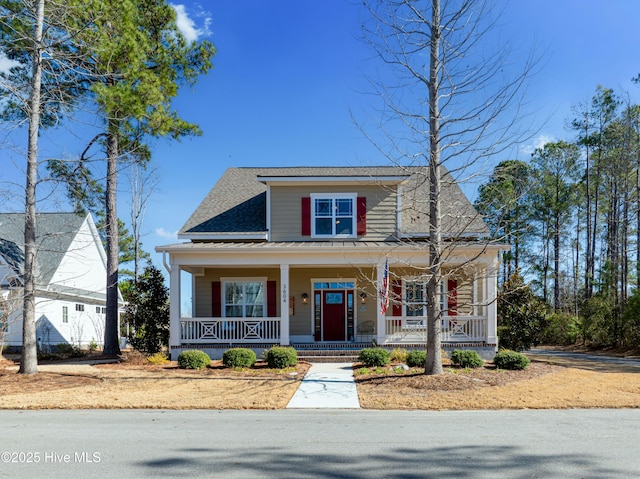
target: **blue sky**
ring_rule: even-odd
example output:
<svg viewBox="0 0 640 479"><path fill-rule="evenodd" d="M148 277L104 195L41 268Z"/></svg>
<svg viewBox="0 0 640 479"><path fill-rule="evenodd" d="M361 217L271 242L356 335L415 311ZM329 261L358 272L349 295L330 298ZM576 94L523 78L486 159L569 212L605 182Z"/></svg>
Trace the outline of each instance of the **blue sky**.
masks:
<svg viewBox="0 0 640 479"><path fill-rule="evenodd" d="M361 112L371 99L362 93L367 87L366 75L376 67L366 46L357 40L361 18L357 0L217 0L197 2L181 2L177 7L189 36L212 41L218 50L212 71L193 88L182 90L174 105L184 119L200 124L204 135L175 142L153 140L153 161L157 168L160 181L146 211L143 242L146 250L176 241L175 234L228 166L364 165L385 163L354 124L350 112ZM510 157L528 158L533 148L553 139L572 139L572 133L565 128L572 106L589 101L599 84L630 95L632 101L639 101L640 87L630 82L640 71L640 27L640 2L633 0L566 0L502 1L504 12L495 40L514 39L526 53L533 43L544 58L539 72L532 77L527 93L539 132L518 151L495 158L495 163ZM77 125L63 127L43 134L42 155L79 155L86 141ZM7 181L25 182L20 175L24 160L17 152L0 149L0 188L8 190ZM126 220L129 200L124 179L120 199L120 216ZM5 196L0 196L7 210L21 207ZM154 254L154 263L161 266L161 258ZM68 209L63 203L54 205L60 210Z"/></svg>

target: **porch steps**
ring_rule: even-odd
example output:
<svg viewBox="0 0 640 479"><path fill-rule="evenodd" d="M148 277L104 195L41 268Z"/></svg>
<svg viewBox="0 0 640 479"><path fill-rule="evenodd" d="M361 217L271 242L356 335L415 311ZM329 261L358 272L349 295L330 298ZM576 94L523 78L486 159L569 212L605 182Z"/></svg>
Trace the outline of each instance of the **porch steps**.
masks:
<svg viewBox="0 0 640 479"><path fill-rule="evenodd" d="M298 360L313 363L336 363L357 362L359 351L329 350L323 350L319 351L298 351Z"/></svg>
<svg viewBox="0 0 640 479"><path fill-rule="evenodd" d="M371 347L371 343L335 343L331 344L315 343L307 344L304 343L291 345L297 350L298 360L315 363L332 363L357 362L360 350L364 348Z"/></svg>

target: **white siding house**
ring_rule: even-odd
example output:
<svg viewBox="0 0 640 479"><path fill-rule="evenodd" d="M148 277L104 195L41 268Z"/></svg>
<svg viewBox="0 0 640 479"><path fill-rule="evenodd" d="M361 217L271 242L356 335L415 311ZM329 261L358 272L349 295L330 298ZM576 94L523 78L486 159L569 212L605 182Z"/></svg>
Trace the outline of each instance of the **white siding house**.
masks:
<svg viewBox="0 0 640 479"><path fill-rule="evenodd" d="M86 347L92 342L101 345L104 337L106 286L106 256L95 225L91 215L82 216L72 213L38 213L36 220L37 235L36 270L36 333L39 346L44 352L61 343ZM16 213L1 213L0 218L0 334L4 335L4 346L20 347L22 343L22 300L21 295L24 254L24 215Z"/></svg>

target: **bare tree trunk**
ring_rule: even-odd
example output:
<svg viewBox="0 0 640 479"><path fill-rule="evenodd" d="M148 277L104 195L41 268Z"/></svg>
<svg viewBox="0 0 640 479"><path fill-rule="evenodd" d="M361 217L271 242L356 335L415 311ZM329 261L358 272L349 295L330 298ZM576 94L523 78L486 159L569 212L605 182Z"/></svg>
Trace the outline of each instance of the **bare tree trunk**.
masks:
<svg viewBox="0 0 640 479"><path fill-rule="evenodd" d="M36 235L36 191L38 147L38 137L40 122L42 63L44 8L44 0L38 0L36 6L34 32L33 39L34 45L32 59L33 63L29 104L29 128L25 204L24 251L24 272L23 331L21 360L19 372L23 374L34 374L38 373L37 362L37 349L35 319L35 279Z"/></svg>
<svg viewBox="0 0 640 479"><path fill-rule="evenodd" d="M115 355L120 354L119 339L119 306L118 283L118 268L119 262L117 202L117 174L118 152L118 125L114 120L110 120L108 128L107 147L106 217L107 257L107 276L106 309L104 347L103 351L104 355Z"/></svg>
<svg viewBox="0 0 640 479"><path fill-rule="evenodd" d="M440 0L432 0L432 15L430 45L429 100L429 135L430 155L429 164L430 204L429 277L427 288L427 317L428 321L427 352L425 374L439 374L443 372L441 352L441 311L439 297L439 289L441 281L441 234L440 207L441 189L440 166L440 142L439 79L440 71L439 54L441 38L440 11Z"/></svg>

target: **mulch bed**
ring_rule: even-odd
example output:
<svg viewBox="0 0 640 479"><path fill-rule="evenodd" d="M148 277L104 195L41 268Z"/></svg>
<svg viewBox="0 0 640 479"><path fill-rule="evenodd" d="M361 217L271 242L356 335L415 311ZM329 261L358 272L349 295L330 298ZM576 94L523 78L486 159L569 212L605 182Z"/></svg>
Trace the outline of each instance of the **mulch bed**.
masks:
<svg viewBox="0 0 640 479"><path fill-rule="evenodd" d="M471 369L465 369L445 366L443 375L423 375L423 369L419 369L415 372L380 374L364 375L355 377L356 382L378 386L399 386L423 390L454 391L496 386L502 386L511 382L528 380L558 371L564 368L548 364L532 362L526 370L513 371L496 369L493 365L487 365L483 367Z"/></svg>

